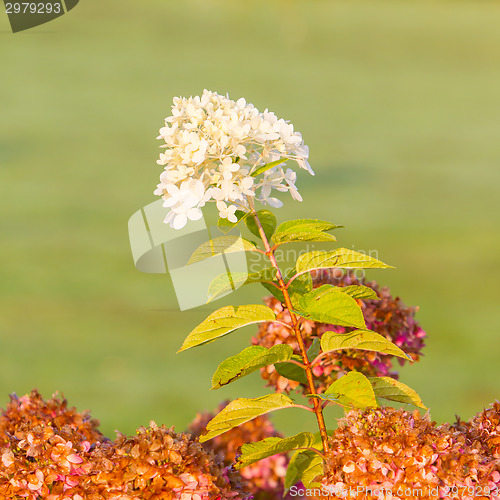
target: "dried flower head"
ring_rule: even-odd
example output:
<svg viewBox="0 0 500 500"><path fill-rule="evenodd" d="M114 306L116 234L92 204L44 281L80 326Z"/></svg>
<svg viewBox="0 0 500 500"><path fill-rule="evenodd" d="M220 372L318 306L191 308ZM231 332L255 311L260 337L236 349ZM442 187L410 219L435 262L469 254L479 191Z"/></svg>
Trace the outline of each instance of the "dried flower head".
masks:
<svg viewBox="0 0 500 500"><path fill-rule="evenodd" d="M164 221L177 229L184 227L188 220L196 220L202 217L201 209L210 199L216 202L220 217L236 222L235 212L237 208L245 210L249 206L247 196L275 207L282 206L281 201L271 196L272 189L284 192L289 191L295 200L303 200L295 187L296 173L290 169L284 170L285 160L293 160L302 168L313 174L308 162L308 147L304 144L301 134L295 131L292 125L266 109L263 114L242 98L236 101L206 89L201 96L187 98L175 97L171 116L167 117L158 139L165 141L165 151L156 163L165 166L155 193L164 199L164 206L171 209ZM258 176L253 175L259 167L278 161L282 162Z"/></svg>
<svg viewBox="0 0 500 500"><path fill-rule="evenodd" d="M148 428L141 427L134 436L129 437L119 434L112 446L103 446L94 452L94 471L86 480L86 493L91 498L122 499L139 498L143 500L154 499L206 500L211 499L223 500L228 499L236 500L246 498L246 494L240 493L239 475L220 462L211 451L206 450L188 434L176 434L172 428L159 427L153 421Z"/></svg>
<svg viewBox="0 0 500 500"><path fill-rule="evenodd" d="M98 421L91 418L88 412L78 413L75 408L68 408L66 400L55 396L45 402L35 389L28 395L19 398L13 394L7 408L0 418L1 441L0 446L0 498L27 498L32 499L43 498L52 499L73 498L79 500L84 497L78 495L83 492L81 483L92 468L91 450L95 443L104 439L98 428Z"/></svg>
<svg viewBox="0 0 500 500"><path fill-rule="evenodd" d="M241 446L246 443L259 441L269 437L283 437L274 427L267 415L262 415L208 441L201 445L206 449L212 450L228 467L234 465L238 453ZM288 459L283 455L275 455L248 466L240 470L241 476L247 480L247 489L252 495L255 500L262 500L281 499L284 491L284 479L288 463ZM194 421L190 424L189 431L198 438L204 431L208 423L216 414L205 412L197 415ZM228 400L219 405L217 413L221 411L228 403Z"/></svg>
<svg viewBox="0 0 500 500"><path fill-rule="evenodd" d="M394 494L399 490L398 499L414 499L416 495L405 493L410 488L418 488L423 498L436 497L435 491L439 492L439 498L470 498L477 496L469 491L485 491L486 486L492 491L498 491L500 477L491 458L483 455L475 448L467 444L465 436L458 430L446 424L438 426L427 415L423 417L417 411L411 412L385 407L361 411L352 411L339 421L339 426L329 439L330 449L326 456L325 469L322 485L335 491L358 486L391 490ZM462 496L452 496L452 487L461 487Z"/></svg>
<svg viewBox="0 0 500 500"><path fill-rule="evenodd" d="M454 427L464 433L468 443L472 446L476 447L486 456L490 456L494 459L498 460L500 465L500 402L496 401L491 405L476 415L469 422L464 422L457 418L457 421L454 425Z"/></svg>
<svg viewBox="0 0 500 500"><path fill-rule="evenodd" d="M370 286L381 300L358 300L368 329L375 331L394 343L412 357L417 362L424 344L425 333L415 319L416 307L405 306L399 297L393 297L387 287L381 288L375 281L367 282L363 279L358 279L353 272L343 272L339 269L328 269L330 270L316 272L313 277L313 286L317 287L326 284L339 286L356 285ZM313 370L319 383L318 388L321 392L342 375L351 370L356 370L368 376L390 376L397 379L397 373L391 370L394 356L359 350L345 350L323 357ZM287 344L292 346L296 354L300 353L295 337L288 329L276 323L265 323L260 325L257 335L252 340L253 344L268 347L278 344ZM315 338L320 338L327 331L342 333L353 329L306 320L302 320L300 327L305 341L306 349L310 346ZM299 386L298 382L291 381L279 375L272 365L261 369L261 376L279 391L289 392ZM290 316L279 301L270 295L264 299L265 303L273 309L280 321L291 324ZM401 358L397 358L401 365L406 362ZM304 386L302 390L309 391Z"/></svg>
<svg viewBox="0 0 500 500"><path fill-rule="evenodd" d="M114 442L103 438L97 429L98 422L90 418L89 412L79 413L73 408L68 408L66 401L55 396L45 402L36 390L29 395L19 398L12 396L11 401L0 420L2 439L0 446L0 498L16 498L58 500L125 500L134 498L147 499L187 500L230 499L235 500L247 498L247 493L242 493L239 474L229 469L210 451L205 450L187 434L177 434L171 429L156 426L153 421L148 429L140 427L136 436L130 437L119 434Z"/></svg>

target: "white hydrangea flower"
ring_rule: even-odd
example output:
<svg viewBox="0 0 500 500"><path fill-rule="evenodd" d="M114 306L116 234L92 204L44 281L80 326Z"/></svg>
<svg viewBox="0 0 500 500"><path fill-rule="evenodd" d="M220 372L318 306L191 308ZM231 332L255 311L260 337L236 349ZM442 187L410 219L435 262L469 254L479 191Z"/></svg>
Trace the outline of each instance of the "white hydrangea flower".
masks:
<svg viewBox="0 0 500 500"><path fill-rule="evenodd" d="M216 202L220 217L233 221L236 209L249 210L252 198L275 207L281 206L282 202L271 195L272 191L290 192L292 199L303 201L295 186L297 175L291 168L283 169L288 161L293 161L301 168L314 175L308 161L309 151L300 133L295 131L292 125L266 109L262 114L243 98L235 101L206 89L201 96L186 98L174 97L171 116L165 118L165 126L160 129L158 139L163 140L165 151L160 154L157 163L165 167L155 193L165 200L164 206L170 209L165 221L175 228L183 227L188 221L201 217L201 209L207 201L212 200ZM259 168L276 161L283 162L257 176L253 175Z"/></svg>
<svg viewBox="0 0 500 500"><path fill-rule="evenodd" d="M217 201L216 205L219 211L219 214L221 218L226 218L231 222L235 223L237 222L237 218L235 214L237 207L234 205L227 206L227 204L223 201Z"/></svg>

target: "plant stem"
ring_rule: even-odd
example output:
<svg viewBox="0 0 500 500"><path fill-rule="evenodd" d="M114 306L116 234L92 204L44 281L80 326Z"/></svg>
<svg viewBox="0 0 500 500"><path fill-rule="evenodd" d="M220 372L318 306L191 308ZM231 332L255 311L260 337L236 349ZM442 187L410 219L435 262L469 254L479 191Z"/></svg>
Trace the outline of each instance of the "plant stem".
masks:
<svg viewBox="0 0 500 500"><path fill-rule="evenodd" d="M285 301L285 306L289 313L293 329L301 354L308 383L308 387L309 393L313 395L317 394L314 381L311 364L308 358L307 353L297 317L293 312L293 308L288 290L283 278L281 271L276 260L273 248L271 246L253 206L251 204L251 210L250 214L254 219L258 228L260 236L264 244L266 254L272 265L276 270L276 277L278 281L279 288L283 294ZM318 424L324 452L328 452L328 437L325 424L322 405L319 398L312 398L313 404L313 412L315 413Z"/></svg>

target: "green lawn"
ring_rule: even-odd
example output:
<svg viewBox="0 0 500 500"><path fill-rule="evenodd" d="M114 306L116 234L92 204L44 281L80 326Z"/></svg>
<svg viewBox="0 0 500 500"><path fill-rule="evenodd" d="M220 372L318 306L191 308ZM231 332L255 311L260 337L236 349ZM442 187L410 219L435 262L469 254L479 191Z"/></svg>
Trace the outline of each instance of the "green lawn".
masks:
<svg viewBox="0 0 500 500"><path fill-rule="evenodd" d="M1 191L0 246L0 392L4 406L11 391L22 394L37 386L46 397L58 389L79 409L90 408L108 436L116 429L128 433L152 419L182 429L197 411L214 407L223 398L264 394L258 374L219 391L209 391L209 380L219 361L245 347L253 332L251 328L201 349L175 355L186 334L213 309L207 307L179 313L169 278L164 275L145 275L134 269L128 242L127 221L131 214L154 199L152 193L161 170L155 163L160 143L154 139L175 95L194 95L206 88L241 97L292 121L310 147L314 178L302 173L298 182L305 202L287 201L279 217L321 217L347 226L338 234L341 246L377 251L381 259L396 266L398 270L374 271L368 276L390 286L408 304L422 306L418 317L429 335L424 359L401 372L401 380L417 390L437 421L451 421L457 413L466 419L500 396L498 309L500 272L500 30L500 3L486 0L454 1L285 0L246 2L199 0L133 2L129 0L83 0L72 12L42 27L12 35L5 14L0 14L0 187ZM257 285L234 294L238 302L260 301L263 292ZM304 421L277 414L277 422L286 430L308 427ZM216 303L219 307L234 299L229 296Z"/></svg>

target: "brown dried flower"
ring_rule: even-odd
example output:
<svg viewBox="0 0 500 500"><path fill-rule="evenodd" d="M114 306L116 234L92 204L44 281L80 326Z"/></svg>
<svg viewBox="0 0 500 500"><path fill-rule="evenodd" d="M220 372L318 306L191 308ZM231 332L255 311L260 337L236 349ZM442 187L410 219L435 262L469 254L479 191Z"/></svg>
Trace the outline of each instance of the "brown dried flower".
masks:
<svg viewBox="0 0 500 500"><path fill-rule="evenodd" d="M152 421L148 428L141 427L134 436L129 437L119 434L112 446L102 446L94 451L94 470L85 481L85 490L95 498L118 499L140 498L144 500L153 499L162 499L201 500L216 499L220 500L231 499L236 500L246 498L247 495L240 493L239 474L224 466L211 452L206 450L188 434L177 434L170 428L163 426L159 427Z"/></svg>
<svg viewBox="0 0 500 500"><path fill-rule="evenodd" d="M462 498L477 497L478 491L498 491L500 480L497 462L490 456L484 456L476 447L468 445L465 435L459 430L447 424L437 426L427 415L423 417L416 410L412 413L387 407L383 408L349 412L339 423L338 429L334 431L329 441L330 449L326 457L325 473L321 486L336 491L359 487L377 489L385 488L395 494L399 490L398 498L408 499L417 497ZM359 490L361 494L357 498L373 498ZM413 489L419 493L406 494ZM460 491L462 495L452 496Z"/></svg>
<svg viewBox="0 0 500 500"><path fill-rule="evenodd" d="M283 437L274 427L267 415L262 415L208 441L202 444L205 449L213 451L228 466L233 466L241 446L246 443L259 441L269 437ZM244 468L240 470L241 476L247 480L246 488L255 500L264 500L281 499L284 491L284 479L288 463L288 459L283 455L275 455ZM198 437L203 433L208 423L216 414L205 412L197 415L194 421L189 425L189 432ZM217 413L221 411L229 402L225 400L218 408Z"/></svg>

